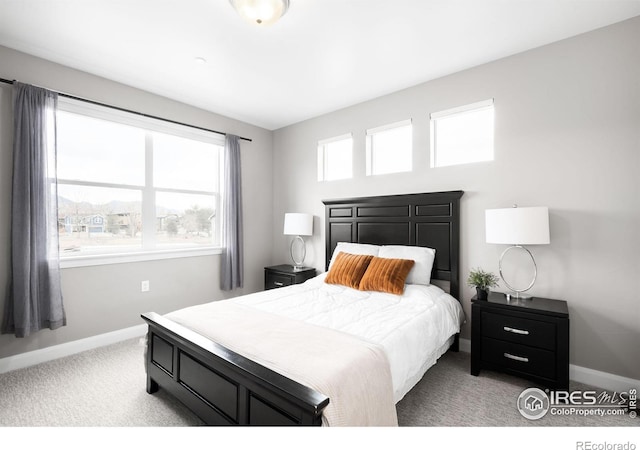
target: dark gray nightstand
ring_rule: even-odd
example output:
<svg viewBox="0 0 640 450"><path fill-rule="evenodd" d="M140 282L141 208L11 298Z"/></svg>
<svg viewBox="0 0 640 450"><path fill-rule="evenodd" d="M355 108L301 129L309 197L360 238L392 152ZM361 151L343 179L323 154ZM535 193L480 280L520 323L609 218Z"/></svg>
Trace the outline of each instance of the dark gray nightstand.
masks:
<svg viewBox="0 0 640 450"><path fill-rule="evenodd" d="M293 265L277 265L273 266L265 267L265 290L267 290L302 283L307 280L316 276L316 268L306 267L300 270L294 270Z"/></svg>
<svg viewBox="0 0 640 450"><path fill-rule="evenodd" d="M549 388L561 390L569 390L569 315L566 301L535 297L531 299L517 299L512 296L509 302L503 293L490 292L487 300L478 300L474 295L472 304L471 374L478 376L481 369L495 370L527 378Z"/></svg>

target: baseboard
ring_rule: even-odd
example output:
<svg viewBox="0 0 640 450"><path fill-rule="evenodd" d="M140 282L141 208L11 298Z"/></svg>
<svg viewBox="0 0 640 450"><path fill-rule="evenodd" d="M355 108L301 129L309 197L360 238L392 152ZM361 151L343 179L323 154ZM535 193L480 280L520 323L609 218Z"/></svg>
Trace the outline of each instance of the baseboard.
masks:
<svg viewBox="0 0 640 450"><path fill-rule="evenodd" d="M572 380L592 386L612 391L621 392L627 392L632 388L638 389L640 386L640 380L624 377L617 375L583 367L571 364L569 368L570 378Z"/></svg>
<svg viewBox="0 0 640 450"><path fill-rule="evenodd" d="M595 387L612 391L621 392L627 392L630 388L640 389L640 380L632 379L609 373L570 364L569 369L569 376L571 380L589 385ZM471 353L471 341L468 339L459 339L459 350L467 353Z"/></svg>
<svg viewBox="0 0 640 450"><path fill-rule="evenodd" d="M28 352L0 359L0 374L56 359L89 350L142 336L147 332L147 324L143 324L78 340Z"/></svg>

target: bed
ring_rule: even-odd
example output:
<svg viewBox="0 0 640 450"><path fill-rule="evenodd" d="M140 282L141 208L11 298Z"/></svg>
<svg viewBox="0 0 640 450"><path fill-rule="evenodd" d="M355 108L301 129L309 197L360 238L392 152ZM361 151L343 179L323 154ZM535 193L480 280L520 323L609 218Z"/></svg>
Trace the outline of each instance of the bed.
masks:
<svg viewBox="0 0 640 450"><path fill-rule="evenodd" d="M459 297L459 202L463 191L443 192L333 200L325 200L326 269L329 269L337 247L366 244L387 249L403 246L436 249L428 285L406 285L404 294L421 300L411 302L414 312L397 309L399 296L363 291L325 282L326 273L302 284L188 308L165 315L147 313L142 315L149 327L146 352L147 392L151 394L161 388L167 390L209 425L393 425L394 404L406 394L443 352L449 348L458 351L458 327L443 326L437 342L424 334L426 326L415 324L412 332L401 334L398 330L435 304L442 304L461 319L461 307L441 300ZM378 317L372 307L386 309L399 323L381 317L371 331L354 331L352 318L320 305L339 305L357 316ZM276 345L287 350L273 356L259 353ZM324 382L323 373L341 376L340 382ZM392 405L377 412L372 402ZM276 335L274 343L260 338L265 334Z"/></svg>

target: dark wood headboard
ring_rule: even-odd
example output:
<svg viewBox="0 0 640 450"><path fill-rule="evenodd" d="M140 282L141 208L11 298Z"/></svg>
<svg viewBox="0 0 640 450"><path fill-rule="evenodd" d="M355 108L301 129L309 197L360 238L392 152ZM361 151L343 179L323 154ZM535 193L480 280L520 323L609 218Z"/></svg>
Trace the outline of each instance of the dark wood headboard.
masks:
<svg viewBox="0 0 640 450"><path fill-rule="evenodd" d="M450 294L459 300L459 228L460 224L459 203L464 191L409 194L332 200L325 200L326 268L328 269L330 258L338 242L366 243L381 245L408 245L434 248L436 252L432 275L432 279L448 281Z"/></svg>

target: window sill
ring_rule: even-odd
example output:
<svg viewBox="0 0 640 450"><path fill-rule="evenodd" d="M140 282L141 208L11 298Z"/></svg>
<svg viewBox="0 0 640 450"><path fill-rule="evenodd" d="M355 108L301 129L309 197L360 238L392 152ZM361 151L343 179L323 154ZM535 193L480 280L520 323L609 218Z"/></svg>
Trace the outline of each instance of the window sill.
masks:
<svg viewBox="0 0 640 450"><path fill-rule="evenodd" d="M88 255L65 257L60 257L60 269L112 264L116 264L148 261L201 256L216 255L222 253L222 248L212 247L202 248L171 250L146 251L127 253L104 254L98 255Z"/></svg>

